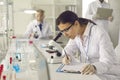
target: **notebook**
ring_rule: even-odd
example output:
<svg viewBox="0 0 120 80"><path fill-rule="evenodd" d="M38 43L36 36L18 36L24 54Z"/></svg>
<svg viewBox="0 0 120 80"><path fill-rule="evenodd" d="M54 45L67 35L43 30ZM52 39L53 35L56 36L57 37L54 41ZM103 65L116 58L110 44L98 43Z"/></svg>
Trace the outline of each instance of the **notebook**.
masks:
<svg viewBox="0 0 120 80"><path fill-rule="evenodd" d="M56 72L60 72L71 73L79 73L80 74L81 73L80 70L85 64L86 63L81 63L77 64L71 64L69 65L61 64L56 71Z"/></svg>
<svg viewBox="0 0 120 80"><path fill-rule="evenodd" d="M96 15L98 16L96 16L98 20L99 19L102 19L107 20L108 18L108 17L112 16L113 9L103 8L97 8L97 10Z"/></svg>

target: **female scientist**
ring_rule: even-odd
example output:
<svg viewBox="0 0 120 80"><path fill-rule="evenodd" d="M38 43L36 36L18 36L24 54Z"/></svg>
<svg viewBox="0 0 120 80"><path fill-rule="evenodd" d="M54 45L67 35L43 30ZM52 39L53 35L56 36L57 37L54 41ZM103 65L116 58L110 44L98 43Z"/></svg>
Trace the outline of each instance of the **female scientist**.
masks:
<svg viewBox="0 0 120 80"><path fill-rule="evenodd" d="M78 17L74 12L70 11L66 11L62 13L61 13L58 18L57 17L56 23L61 32L67 37L71 39L69 41L68 43L65 48L64 48L68 56L64 56L63 61L64 64L68 64L72 62L72 58L77 49L78 50L81 52L80 57L80 62L84 63L88 63L81 69L83 70L80 70L82 74L92 74L96 73L102 80L117 80L116 76L112 75L108 75L107 73L109 73L109 70L114 63L113 61L115 61L115 53L113 47L113 45L109 37L107 32L102 28L97 26L95 23L90 20L82 18L78 18Z"/></svg>

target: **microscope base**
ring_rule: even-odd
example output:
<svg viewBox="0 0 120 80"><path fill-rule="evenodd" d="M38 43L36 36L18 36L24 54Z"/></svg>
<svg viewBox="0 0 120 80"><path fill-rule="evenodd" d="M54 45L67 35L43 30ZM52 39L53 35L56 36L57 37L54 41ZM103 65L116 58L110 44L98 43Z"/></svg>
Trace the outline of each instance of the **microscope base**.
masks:
<svg viewBox="0 0 120 80"><path fill-rule="evenodd" d="M54 58L50 58L48 59L48 63L53 63L51 64L57 63L61 63L62 61L62 57L58 57Z"/></svg>

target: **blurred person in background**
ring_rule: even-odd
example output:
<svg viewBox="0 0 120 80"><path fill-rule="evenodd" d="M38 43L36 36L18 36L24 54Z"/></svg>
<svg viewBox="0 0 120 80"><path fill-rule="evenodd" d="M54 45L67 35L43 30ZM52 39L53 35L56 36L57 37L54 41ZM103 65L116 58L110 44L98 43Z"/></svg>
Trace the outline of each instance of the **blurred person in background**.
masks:
<svg viewBox="0 0 120 80"><path fill-rule="evenodd" d="M35 20L32 21L32 23L31 21L27 27L27 29L25 33L25 37L29 38L33 37L31 38L38 39L42 39L40 38L44 39L48 38L46 39L51 38L52 38L52 33L51 28L53 27L44 20L45 16L44 12L45 14L44 10L40 9L38 10L36 10L35 16Z"/></svg>

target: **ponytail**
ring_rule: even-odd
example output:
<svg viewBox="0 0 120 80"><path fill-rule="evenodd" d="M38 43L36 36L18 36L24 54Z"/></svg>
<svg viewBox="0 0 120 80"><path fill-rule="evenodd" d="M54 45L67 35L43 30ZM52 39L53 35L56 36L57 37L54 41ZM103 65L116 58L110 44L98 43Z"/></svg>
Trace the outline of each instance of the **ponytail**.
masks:
<svg viewBox="0 0 120 80"><path fill-rule="evenodd" d="M84 18L78 18L79 23L82 25L87 25L88 23L89 22L94 24L95 25L97 24L91 20Z"/></svg>

